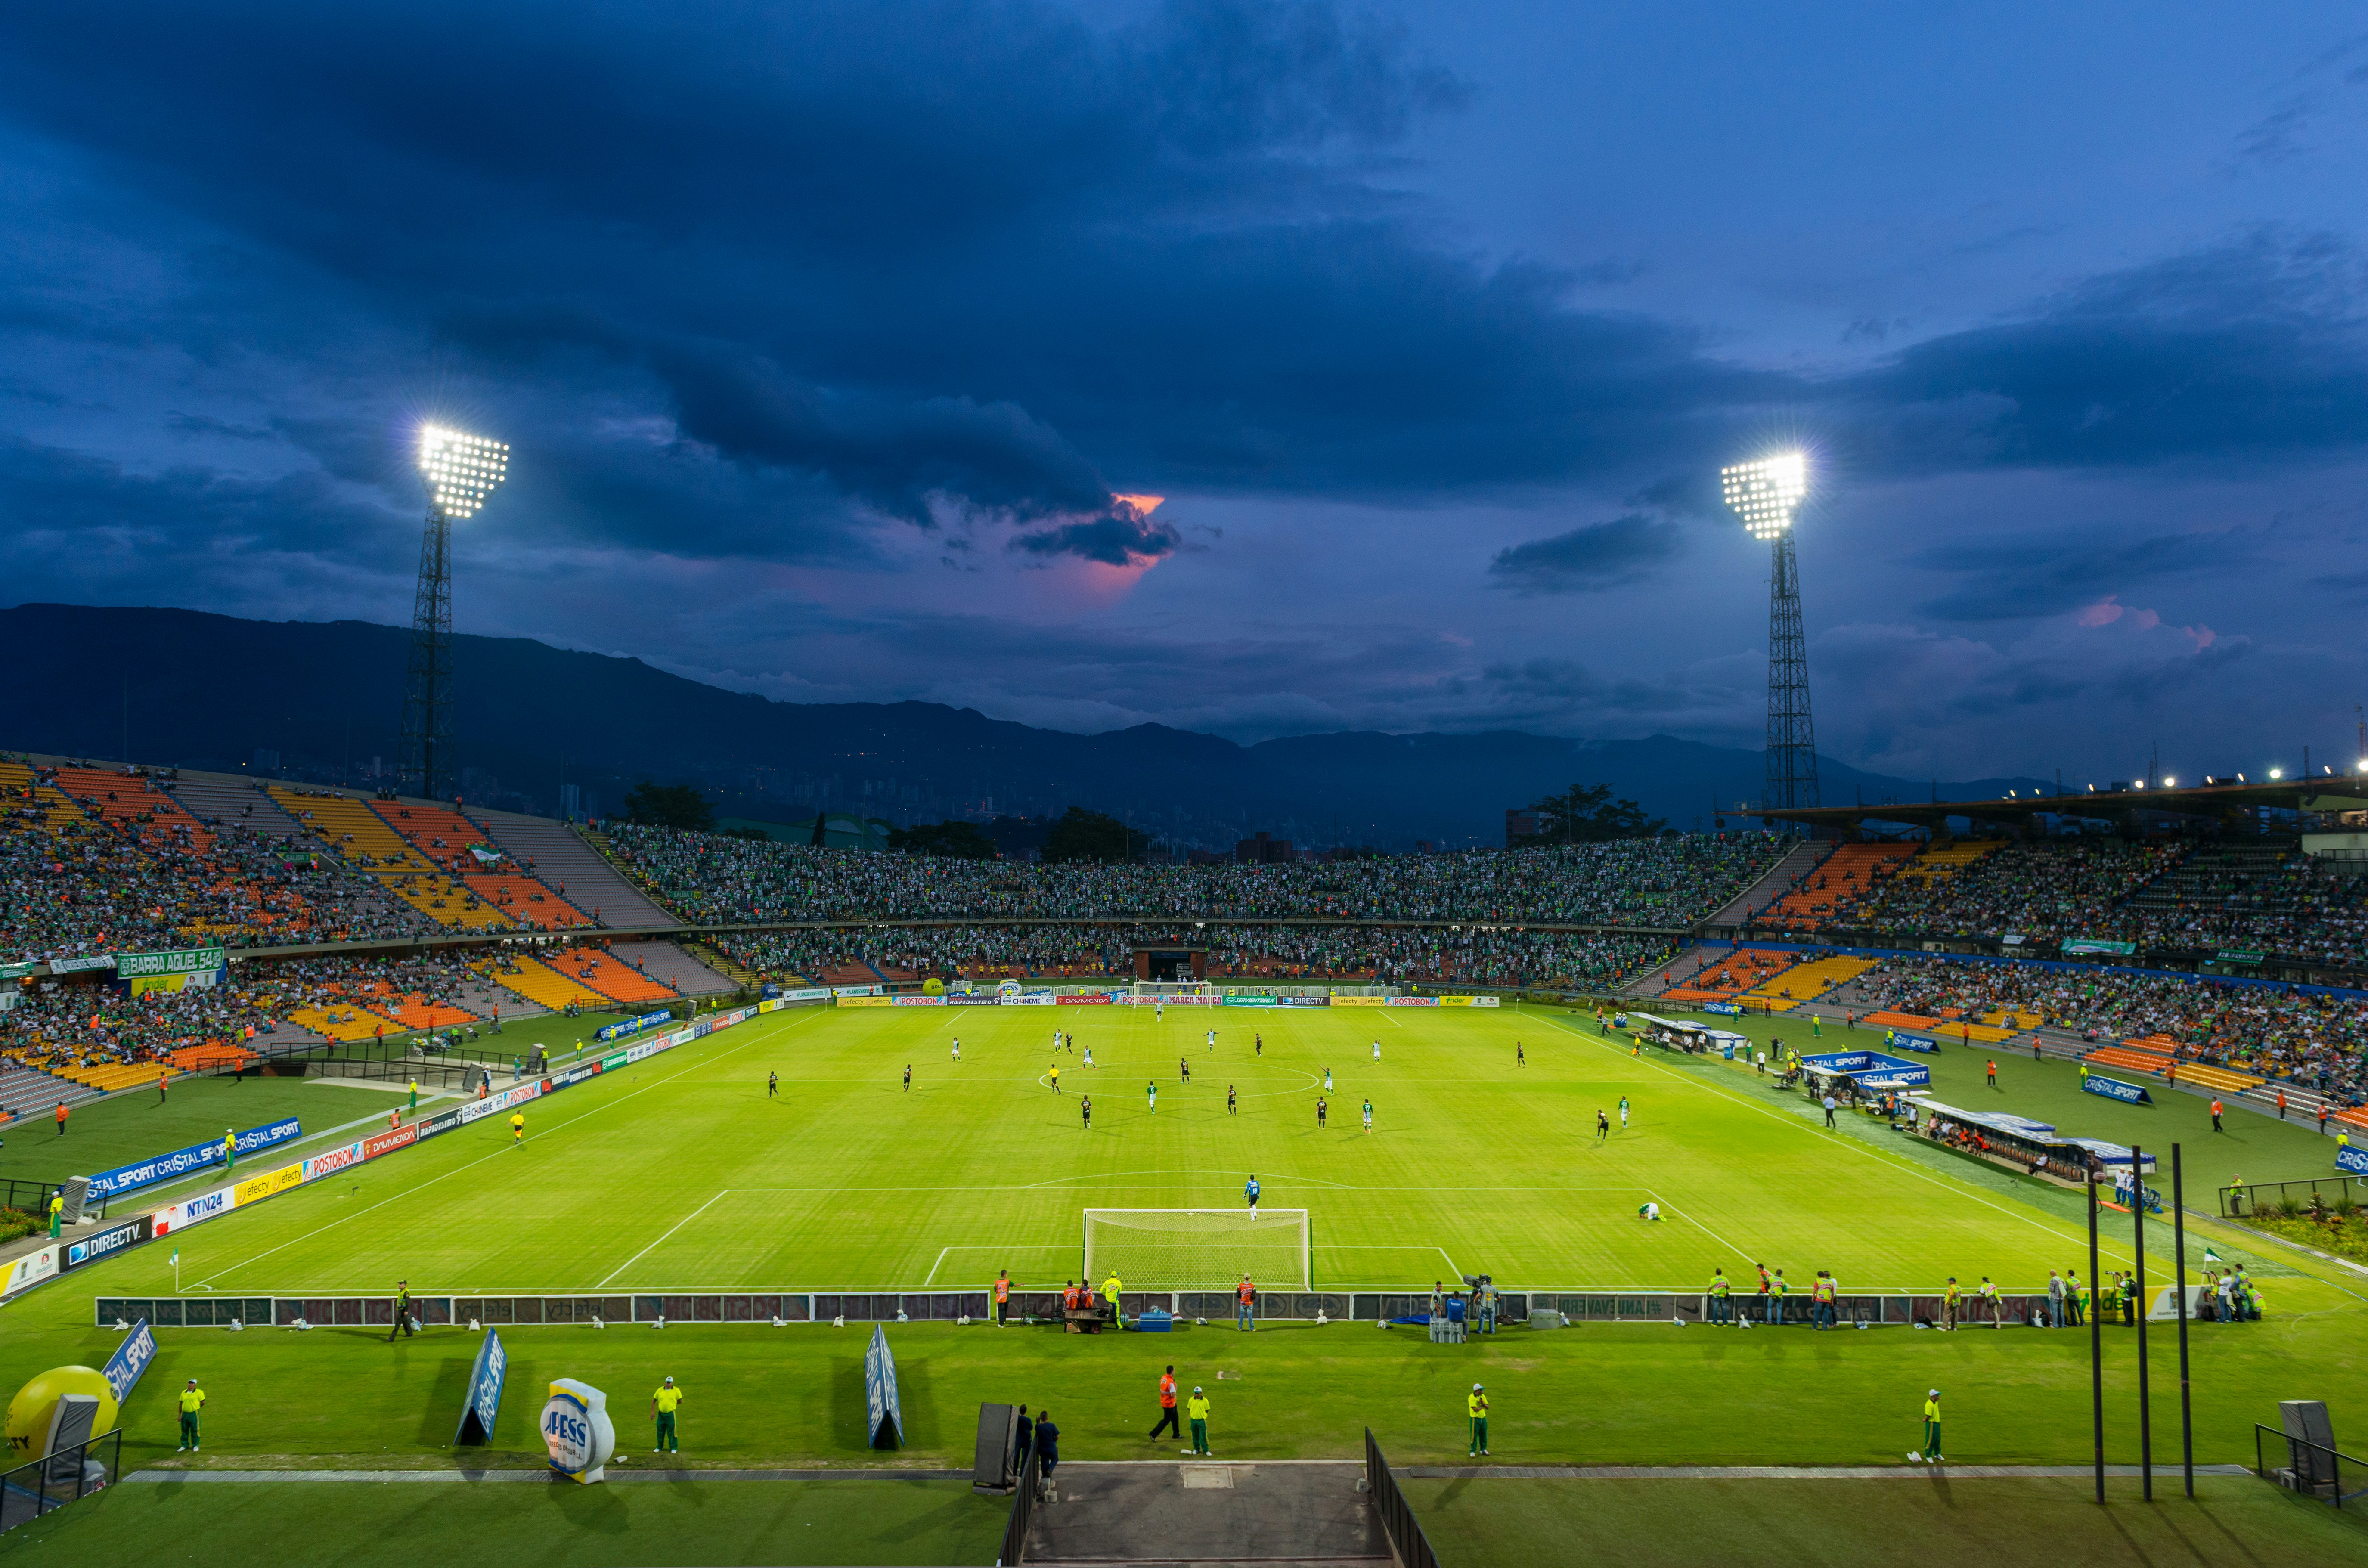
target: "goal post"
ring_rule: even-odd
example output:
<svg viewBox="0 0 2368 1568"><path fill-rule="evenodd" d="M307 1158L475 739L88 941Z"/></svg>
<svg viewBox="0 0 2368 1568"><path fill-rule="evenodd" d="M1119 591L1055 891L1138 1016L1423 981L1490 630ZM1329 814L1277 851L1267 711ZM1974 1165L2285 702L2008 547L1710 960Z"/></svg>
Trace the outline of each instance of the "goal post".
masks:
<svg viewBox="0 0 2368 1568"><path fill-rule="evenodd" d="M1132 1290L1218 1290L1233 1289L1246 1274L1260 1286L1312 1291L1309 1212L1304 1209L1264 1210L1254 1216L1246 1209L1087 1209L1084 1210L1084 1265L1086 1278L1096 1283L1114 1273Z"/></svg>

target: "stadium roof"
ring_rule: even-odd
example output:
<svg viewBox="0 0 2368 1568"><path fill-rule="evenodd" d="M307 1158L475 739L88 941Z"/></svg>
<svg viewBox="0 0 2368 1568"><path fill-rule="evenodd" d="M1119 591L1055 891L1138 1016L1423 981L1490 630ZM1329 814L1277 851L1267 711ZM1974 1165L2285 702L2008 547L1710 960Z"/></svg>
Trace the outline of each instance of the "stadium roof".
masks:
<svg viewBox="0 0 2368 1568"><path fill-rule="evenodd" d="M2187 787L2100 790L2088 786L2044 794L2013 794L1978 801L1890 801L1765 811L1760 816L1850 834L1872 824L1900 824L1941 829L1951 817L1969 819L1975 826L1993 824L2021 828L2041 815L2065 815L2112 821L2133 812L2235 823L2260 807L2310 813L2368 812L2368 778L2329 774L2314 778L2214 783Z"/></svg>

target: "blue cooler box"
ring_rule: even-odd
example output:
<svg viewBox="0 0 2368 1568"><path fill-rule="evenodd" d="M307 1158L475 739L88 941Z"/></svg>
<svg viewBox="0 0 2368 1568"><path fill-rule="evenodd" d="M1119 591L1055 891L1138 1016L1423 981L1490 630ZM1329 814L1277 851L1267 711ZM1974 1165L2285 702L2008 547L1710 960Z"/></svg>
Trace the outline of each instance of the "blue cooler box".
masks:
<svg viewBox="0 0 2368 1568"><path fill-rule="evenodd" d="M1139 1313L1133 1326L1138 1332L1156 1333L1168 1333L1172 1331L1172 1316L1167 1311L1159 1309L1148 1309Z"/></svg>

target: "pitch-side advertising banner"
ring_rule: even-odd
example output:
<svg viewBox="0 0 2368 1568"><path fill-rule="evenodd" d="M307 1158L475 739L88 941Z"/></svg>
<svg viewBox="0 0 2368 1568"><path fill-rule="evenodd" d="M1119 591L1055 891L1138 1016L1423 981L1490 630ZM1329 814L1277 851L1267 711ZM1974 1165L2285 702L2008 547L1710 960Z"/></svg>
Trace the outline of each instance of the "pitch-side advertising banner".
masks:
<svg viewBox="0 0 2368 1568"><path fill-rule="evenodd" d="M142 1318L119 1346L101 1371L120 1408L126 1400L156 1354L157 1345L147 1320Z"/></svg>
<svg viewBox="0 0 2368 1568"><path fill-rule="evenodd" d="M59 1271L58 1260L62 1246L58 1244L49 1244L33 1253L18 1257L7 1265L5 1278L0 1278L0 1299L6 1299L56 1277Z"/></svg>
<svg viewBox="0 0 2368 1568"><path fill-rule="evenodd" d="M1440 1005L1439 998L1423 996L1392 996L1383 999L1387 1006L1396 1007L1436 1007Z"/></svg>
<svg viewBox="0 0 2368 1568"><path fill-rule="evenodd" d="M206 1165L222 1163L222 1140L214 1139L165 1154L101 1172L91 1178L91 1193L113 1196L182 1176ZM235 1137L235 1149L243 1156L302 1134L299 1119L290 1118L238 1133Z"/></svg>
<svg viewBox="0 0 2368 1568"><path fill-rule="evenodd" d="M65 1243L58 1262L61 1270L83 1267L99 1261L125 1248L150 1239L152 1221L146 1215L136 1219L104 1227L80 1239Z"/></svg>
<svg viewBox="0 0 2368 1568"><path fill-rule="evenodd" d="M1057 994L1055 1001L1062 1006L1087 1006L1110 1005L1113 999L1108 993L1081 994L1065 993Z"/></svg>
<svg viewBox="0 0 2368 1568"><path fill-rule="evenodd" d="M841 993L837 995L836 1006L841 1008L855 1007L884 1007L892 1006L895 999L884 995L873 994L852 994Z"/></svg>
<svg viewBox="0 0 2368 1568"><path fill-rule="evenodd" d="M1328 999L1333 1006L1381 1006L1385 1005L1389 999L1382 996L1351 995L1335 994Z"/></svg>
<svg viewBox="0 0 2368 1568"><path fill-rule="evenodd" d="M2080 1086L2086 1092L2130 1104L2152 1104L2151 1096L2145 1086L2092 1074L2083 1079Z"/></svg>

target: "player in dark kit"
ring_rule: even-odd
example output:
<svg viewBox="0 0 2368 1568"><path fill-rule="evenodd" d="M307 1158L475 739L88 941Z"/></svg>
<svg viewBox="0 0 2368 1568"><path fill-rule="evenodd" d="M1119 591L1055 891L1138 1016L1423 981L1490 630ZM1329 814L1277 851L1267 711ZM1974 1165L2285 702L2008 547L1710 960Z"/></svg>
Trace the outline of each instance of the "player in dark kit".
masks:
<svg viewBox="0 0 2368 1568"><path fill-rule="evenodd" d="M1254 1055L1262 1056L1262 1033L1254 1035Z"/></svg>
<svg viewBox="0 0 2368 1568"><path fill-rule="evenodd" d="M1609 1119L1604 1111L1599 1108L1596 1135L1599 1141L1607 1141L1610 1129Z"/></svg>
<svg viewBox="0 0 2368 1568"><path fill-rule="evenodd" d="M778 1096L778 1072L768 1072L768 1097L774 1097Z"/></svg>
<svg viewBox="0 0 2368 1568"><path fill-rule="evenodd" d="M1080 1106L1083 1128L1089 1131L1091 1115L1090 1096L1081 1096Z"/></svg>
<svg viewBox="0 0 2368 1568"><path fill-rule="evenodd" d="M1516 1055L1517 1067L1525 1066L1525 1053L1521 1042L1517 1040L1517 1051Z"/></svg>
<svg viewBox="0 0 2368 1568"><path fill-rule="evenodd" d="M905 1064L903 1074L903 1086L905 1091L909 1091L912 1079L912 1068L911 1064Z"/></svg>
<svg viewBox="0 0 2368 1568"><path fill-rule="evenodd" d="M1319 1129L1325 1128L1326 1124L1327 1107L1325 1099L1319 1096L1316 1105L1316 1123Z"/></svg>
<svg viewBox="0 0 2368 1568"><path fill-rule="evenodd" d="M1189 1059L1179 1057L1179 1076L1181 1081L1190 1082L1190 1073Z"/></svg>
<svg viewBox="0 0 2368 1568"><path fill-rule="evenodd" d="M1227 1107L1229 1115L1236 1112L1235 1090L1234 1085L1229 1085L1227 1091Z"/></svg>

